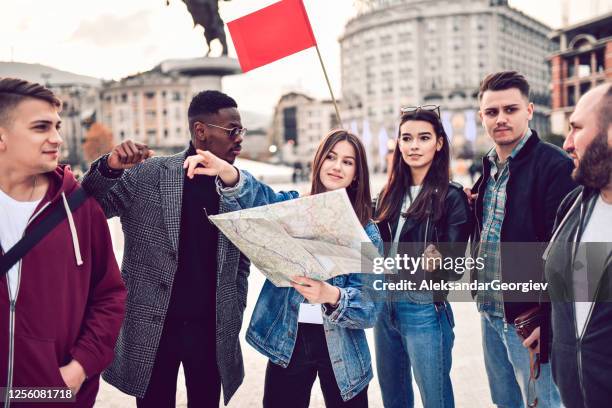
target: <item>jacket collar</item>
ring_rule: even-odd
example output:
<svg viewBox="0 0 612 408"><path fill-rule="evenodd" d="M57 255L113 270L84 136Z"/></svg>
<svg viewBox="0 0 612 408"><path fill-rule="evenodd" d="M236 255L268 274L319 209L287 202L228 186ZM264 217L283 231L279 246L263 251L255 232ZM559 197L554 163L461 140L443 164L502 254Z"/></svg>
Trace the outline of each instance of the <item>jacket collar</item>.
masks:
<svg viewBox="0 0 612 408"><path fill-rule="evenodd" d="M168 157L163 161L162 168L160 172L160 181L159 185L163 216L173 250L178 252L178 246L180 230L180 222L182 206L184 175L183 163L187 155L188 149L183 150L183 151Z"/></svg>
<svg viewBox="0 0 612 408"><path fill-rule="evenodd" d="M515 155L512 161L515 162L525 159L535 148L541 141L536 131L530 128L531 134L528 138L525 143Z"/></svg>

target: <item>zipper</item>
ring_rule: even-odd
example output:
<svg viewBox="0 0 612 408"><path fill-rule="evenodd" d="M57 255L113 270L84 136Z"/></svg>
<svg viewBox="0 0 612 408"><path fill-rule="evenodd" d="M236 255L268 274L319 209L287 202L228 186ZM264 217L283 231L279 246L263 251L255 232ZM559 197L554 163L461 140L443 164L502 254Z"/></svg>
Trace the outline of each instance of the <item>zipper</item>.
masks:
<svg viewBox="0 0 612 408"><path fill-rule="evenodd" d="M504 203L504 215L500 229L499 246L500 244L499 262L499 266L500 282L503 282L503 266L501 250L501 237L503 229L503 224L507 219L507 203ZM501 301L502 305L503 319L505 327L505 331L507 332L507 328L508 326L505 306L504 301L503 292L500 292ZM507 194L508 184L510 181L510 161L505 165L508 173L508 179L506 183L506 192ZM510 160L510 158L506 159ZM501 173L499 176L501 177Z"/></svg>
<svg viewBox="0 0 612 408"><path fill-rule="evenodd" d="M600 279L592 302L589 309L586 320L577 340L578 373L579 381L583 402L586 398L586 392L584 386L582 368L582 356L581 349L583 338L585 334L591 318L602 284L602 280ZM574 321L577 334L577 320L575 310L574 313ZM579 229L581 224L579 223Z"/></svg>
<svg viewBox="0 0 612 408"><path fill-rule="evenodd" d="M601 285L601 280L600 280L596 290L594 298L591 304L587 318L580 334L578 338L576 347L577 351L578 378L583 401L586 400L586 392L584 386L583 374L582 370L582 356L581 349L583 338L589 323L592 313L594 309ZM577 329L576 314L574 310L574 322Z"/></svg>
<svg viewBox="0 0 612 408"><path fill-rule="evenodd" d="M10 285L8 273L6 274L7 290L10 303L9 320L9 347L7 381L7 389L4 404L5 408L9 408L10 404L9 391L12 387L13 380L14 358L14 346L15 326L16 304L19 292L21 278L22 258L18 265L17 284L13 300L10 289ZM22 239L25 235L25 232L34 219L35 219L52 203L49 201L44 205L34 214L30 217L22 235Z"/></svg>
<svg viewBox="0 0 612 408"><path fill-rule="evenodd" d="M592 304L591 304L587 318L581 331L578 335L578 332L577 319L575 307L575 298L573 303L574 313L574 322L575 332L578 336L576 343L576 348L578 372L578 377L581 395L583 402L586 398L586 394L584 386L582 357L582 353L581 349L583 337L591 317L594 307L601 285L601 279L598 284ZM585 204L583 199L580 205L580 214L578 223L572 244L572 250L570 256L570 267L573 267L577 251L577 240L580 235L584 220L585 212Z"/></svg>
<svg viewBox="0 0 612 408"><path fill-rule="evenodd" d="M428 215L426 223L425 233L424 240L424 248L423 252L425 253L427 246L427 241L429 228L431 215Z"/></svg>

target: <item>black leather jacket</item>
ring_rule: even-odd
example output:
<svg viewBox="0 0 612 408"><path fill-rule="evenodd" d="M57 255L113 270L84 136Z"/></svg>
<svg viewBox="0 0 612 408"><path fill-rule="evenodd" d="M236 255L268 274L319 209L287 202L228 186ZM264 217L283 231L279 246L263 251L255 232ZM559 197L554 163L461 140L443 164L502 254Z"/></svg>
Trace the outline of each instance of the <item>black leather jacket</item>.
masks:
<svg viewBox="0 0 612 408"><path fill-rule="evenodd" d="M570 193L561 204L558 211L555 232L546 254L546 277L550 285L552 313L552 371L555 382L558 386L564 405L569 408L582 407L597 407L608 406L612 398L612 388L609 381L612 376L612 348L610 344L612 337L612 255L608 251L601 269L595 269L589 272L589 282L592 278L595 290L590 311L584 329L579 333L576 323L574 300L583 302L587 299L576 299L573 290L573 276L577 250L582 234L591 216L599 192L581 186Z"/></svg>
<svg viewBox="0 0 612 408"><path fill-rule="evenodd" d="M468 238L473 228L473 221L466 194L460 184L451 181L445 199L445 208L443 216L434 223L430 215L426 220L419 220L412 217L407 218L403 225L399 239L399 243L414 243L404 248L398 247L398 254L402 255L408 251L410 256L420 256L427 245L434 244L444 257L451 257L455 258L465 256ZM379 229L385 245L385 255L387 256L398 226L399 214L395 214L391 219L379 222ZM463 275L450 271L439 270L430 275L425 275L435 280L459 280ZM445 291L434 292L434 301L443 300L448 292ZM400 274L399 278L405 277Z"/></svg>

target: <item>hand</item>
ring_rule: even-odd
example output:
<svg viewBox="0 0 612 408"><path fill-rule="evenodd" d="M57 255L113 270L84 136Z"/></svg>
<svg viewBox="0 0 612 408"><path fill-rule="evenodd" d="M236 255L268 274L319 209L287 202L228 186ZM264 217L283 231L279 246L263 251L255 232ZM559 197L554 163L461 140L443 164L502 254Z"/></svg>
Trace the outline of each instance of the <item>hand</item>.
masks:
<svg viewBox="0 0 612 408"><path fill-rule="evenodd" d="M128 169L154 155L154 151L149 149L147 145L131 141L129 139L114 147L107 160L108 167L113 170L117 170Z"/></svg>
<svg viewBox="0 0 612 408"><path fill-rule="evenodd" d="M302 276L294 276L291 286L307 299L309 303L317 303L315 304L327 303L336 306L340 299L340 289L326 282L315 280Z"/></svg>
<svg viewBox="0 0 612 408"><path fill-rule="evenodd" d="M471 189L465 186L464 191L467 196L469 204L471 205L477 200L478 196L478 194L476 193L472 193Z"/></svg>
<svg viewBox="0 0 612 408"><path fill-rule="evenodd" d="M85 372L83 368L79 362L73 359L70 363L64 366L59 368L60 373L64 382L69 389L76 395L77 394L86 378Z"/></svg>
<svg viewBox="0 0 612 408"><path fill-rule="evenodd" d="M425 249L424 254L425 265L424 269L429 272L434 272L437 266L441 265L443 259L441 254L432 243Z"/></svg>
<svg viewBox="0 0 612 408"><path fill-rule="evenodd" d="M224 160L220 159L211 152L198 149L197 154L187 157L182 167L187 170L187 177L192 178L198 174L213 176L218 176L226 186L233 186L239 181L239 174L236 168Z"/></svg>
<svg viewBox="0 0 612 408"><path fill-rule="evenodd" d="M536 353L540 353L540 327L536 327L538 328L534 329L530 336L525 339L522 344L524 347L529 348ZM533 347L532 346L534 342L537 342L537 346Z"/></svg>

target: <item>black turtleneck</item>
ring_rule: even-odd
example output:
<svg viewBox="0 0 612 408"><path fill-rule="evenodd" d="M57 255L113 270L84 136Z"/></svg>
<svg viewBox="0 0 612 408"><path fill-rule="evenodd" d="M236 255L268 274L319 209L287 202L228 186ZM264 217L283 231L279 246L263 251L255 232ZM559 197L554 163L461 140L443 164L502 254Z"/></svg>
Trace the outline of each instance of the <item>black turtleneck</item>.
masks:
<svg viewBox="0 0 612 408"><path fill-rule="evenodd" d="M207 215L219 214L219 196L215 187L215 177L197 175L191 180L185 175L184 180L179 241L178 267L174 280L173 289L167 316L174 322L184 321L201 323L210 328L214 342L216 314L216 286L218 229L208 220ZM192 144L187 154L191 155L196 154Z"/></svg>

